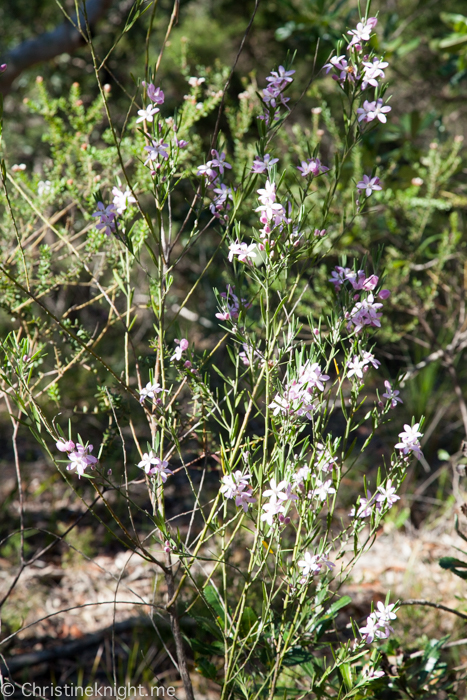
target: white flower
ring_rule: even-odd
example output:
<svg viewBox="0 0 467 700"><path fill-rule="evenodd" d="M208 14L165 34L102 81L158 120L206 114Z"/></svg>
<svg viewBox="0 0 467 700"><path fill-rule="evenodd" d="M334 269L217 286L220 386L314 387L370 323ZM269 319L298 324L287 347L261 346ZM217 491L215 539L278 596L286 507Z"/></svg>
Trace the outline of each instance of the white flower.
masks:
<svg viewBox="0 0 467 700"><path fill-rule="evenodd" d="M133 196L128 188L123 192L119 189L113 186L112 193L114 195L113 204L116 211L120 216L124 212L128 205L136 203L136 200Z"/></svg>
<svg viewBox="0 0 467 700"><path fill-rule="evenodd" d="M146 386L140 390L140 403L143 404L146 398L155 399L156 395L162 392L168 390L163 390L159 383L157 382L152 383L148 382Z"/></svg>
<svg viewBox="0 0 467 700"><path fill-rule="evenodd" d="M264 511L261 516L261 521L266 521L268 525L272 526L274 521L274 516L280 513L284 513L285 509L280 501L271 501L263 505L263 509Z"/></svg>
<svg viewBox="0 0 467 700"><path fill-rule="evenodd" d="M305 552L303 560L298 561L297 565L302 569L302 573L305 577L319 573L321 569L321 565L319 562L319 555L312 555L308 552Z"/></svg>
<svg viewBox="0 0 467 700"><path fill-rule="evenodd" d="M392 486L392 482L389 478L385 486L382 485L378 487L379 494L377 497L377 501L383 505L386 505L391 508L393 504L397 502L400 498L396 493L396 488Z"/></svg>
<svg viewBox="0 0 467 700"><path fill-rule="evenodd" d="M251 258L256 257L256 244L253 243L249 245L246 243L239 243L238 241L229 245L229 254L228 258L231 263L234 256L238 256L239 262L244 262L251 263Z"/></svg>
<svg viewBox="0 0 467 700"><path fill-rule="evenodd" d="M50 194L52 190L52 183L48 180L44 181L40 180L38 184L38 196L41 197L41 198Z"/></svg>
<svg viewBox="0 0 467 700"><path fill-rule="evenodd" d="M138 111L139 118L136 120L136 124L144 121L153 122L155 113L156 115L160 110L152 105L148 105L145 109L139 110Z"/></svg>
<svg viewBox="0 0 467 700"><path fill-rule="evenodd" d="M333 483L331 479L328 480L323 483L321 480L317 479L315 486L311 493L311 497L316 498L324 502L330 494L336 493L336 491L332 484Z"/></svg>
<svg viewBox="0 0 467 700"><path fill-rule="evenodd" d="M270 487L268 490L264 491L263 496L270 498L271 502L275 503L279 501L285 501L289 498L287 494L284 490L284 488L287 488L287 481L283 480L277 484L275 479L273 478L269 481Z"/></svg>

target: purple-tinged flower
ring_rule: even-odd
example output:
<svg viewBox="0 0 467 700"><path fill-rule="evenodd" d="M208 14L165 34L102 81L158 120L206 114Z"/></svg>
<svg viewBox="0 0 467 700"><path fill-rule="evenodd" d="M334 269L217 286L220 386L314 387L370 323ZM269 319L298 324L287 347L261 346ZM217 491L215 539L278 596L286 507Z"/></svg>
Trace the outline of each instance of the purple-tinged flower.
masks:
<svg viewBox="0 0 467 700"><path fill-rule="evenodd" d="M229 254L228 258L231 263L234 256L238 256L239 262L246 262L251 265L251 258L255 258L257 254L255 251L257 245L253 243L249 245L246 243L240 243L237 241L229 246Z"/></svg>
<svg viewBox="0 0 467 700"><path fill-rule="evenodd" d="M131 204L136 203L136 201L128 187L123 193L119 188L113 186L112 193L114 195L113 204L117 214L121 215L126 210L127 206Z"/></svg>
<svg viewBox="0 0 467 700"><path fill-rule="evenodd" d="M390 112L392 108L388 105L384 106L381 97L375 101L371 102L365 100L362 108L357 108L358 122L363 121L367 123L372 121L376 118L382 123L386 123L387 121L386 113Z"/></svg>
<svg viewBox="0 0 467 700"><path fill-rule="evenodd" d="M66 453L72 452L75 448L75 443L71 440L66 441L62 438L60 438L60 439L56 444L57 449L62 452L68 452Z"/></svg>
<svg viewBox="0 0 467 700"><path fill-rule="evenodd" d="M347 33L351 35L351 40L347 47L347 50L354 46L357 48L361 42L365 42L369 41L371 36L371 32L377 24L377 18L372 17L365 20L359 22L354 30L349 30Z"/></svg>
<svg viewBox="0 0 467 700"><path fill-rule="evenodd" d="M219 187L214 188L213 191L216 195L213 201L210 206L210 210L214 215L219 216L218 212L224 209L229 210L230 208L229 199L232 200L232 192L230 187L223 183L221 183Z"/></svg>
<svg viewBox="0 0 467 700"><path fill-rule="evenodd" d="M177 148L181 149L185 148L188 144L189 142L183 139L179 140L175 136L174 141Z"/></svg>
<svg viewBox="0 0 467 700"><path fill-rule="evenodd" d="M234 294L232 286L227 284L227 292L223 292L219 295L224 299L226 299L226 304L227 308L221 313L215 314L216 318L225 321L238 318L241 308L241 306L246 309L252 305L245 299L239 298Z"/></svg>
<svg viewBox="0 0 467 700"><path fill-rule="evenodd" d="M420 424L416 423L414 426L404 425L404 431L399 434L401 442L395 445L395 448L400 449L405 456L406 456L412 453L419 459L423 456L418 438L423 436L418 429Z"/></svg>
<svg viewBox="0 0 467 700"><path fill-rule="evenodd" d="M365 325L376 327L381 327L380 319L383 314L377 311L384 306L380 303L375 301L373 294L369 293L366 299L359 301L347 315L349 321L346 328L350 331L353 325L356 332L360 332Z"/></svg>
<svg viewBox="0 0 467 700"><path fill-rule="evenodd" d="M377 500L383 507L386 506L389 508L401 498L396 494L396 488L392 486L392 482L389 478L385 486L381 485L378 488L379 493L376 498Z"/></svg>
<svg viewBox="0 0 467 700"><path fill-rule="evenodd" d="M163 548L166 553L170 553L171 552L171 548L170 544L168 540L167 539L164 543L164 547Z"/></svg>
<svg viewBox="0 0 467 700"><path fill-rule="evenodd" d="M269 154L265 154L262 158L260 156L256 156L253 163L251 172L255 174L261 174L265 172L280 160L278 158L274 158Z"/></svg>
<svg viewBox="0 0 467 700"><path fill-rule="evenodd" d="M379 59L375 57L372 62L363 62L364 72L363 71L362 90L364 90L369 85L374 87L378 87L378 80L385 77L384 69L389 65L388 63Z"/></svg>
<svg viewBox="0 0 467 700"><path fill-rule="evenodd" d="M181 361L183 352L189 347L189 343L187 339L180 339L182 340L174 339L177 346L174 353L170 359L170 361Z"/></svg>
<svg viewBox="0 0 467 700"><path fill-rule="evenodd" d="M4 63L0 65L0 73L1 73L5 72L7 68L7 65L8 64Z"/></svg>
<svg viewBox="0 0 467 700"><path fill-rule="evenodd" d="M68 456L70 462L65 469L70 470L76 469L79 478L83 475L85 470L89 465L93 465L98 462L97 458L90 454L93 449L93 445L84 446L78 443L74 452L69 453Z"/></svg>
<svg viewBox="0 0 467 700"><path fill-rule="evenodd" d="M218 168L220 173L220 174L224 174L224 168L230 169L233 167L225 161L226 154L223 151L220 155L217 150L213 149L212 148L211 155L215 156L213 160L210 162L212 168Z"/></svg>
<svg viewBox="0 0 467 700"><path fill-rule="evenodd" d="M329 168L321 164L320 160L317 158L310 158L305 161L301 161L301 166L296 167L301 173L303 178L311 175L315 177L330 170Z"/></svg>
<svg viewBox="0 0 467 700"><path fill-rule="evenodd" d="M152 105L148 105L147 107L138 111L139 118L136 120L136 124L144 121L153 122L155 115L160 111L159 108L153 107Z"/></svg>
<svg viewBox="0 0 467 700"><path fill-rule="evenodd" d="M359 629L361 635L365 642L370 644L374 641L377 631L379 627L379 623L374 613L367 618L365 626Z"/></svg>
<svg viewBox="0 0 467 700"><path fill-rule="evenodd" d="M108 236L115 232L115 216L116 212L115 208L113 204L109 204L106 208L102 202L97 202L97 211L91 215L94 217L99 217L99 223L95 225L97 230L101 230Z"/></svg>
<svg viewBox="0 0 467 700"><path fill-rule="evenodd" d="M365 365L364 370L365 372L368 368L369 363L370 364L376 369L378 369L381 364L381 362L375 358L375 357L371 352L367 351L363 351L362 354L362 359Z"/></svg>
<svg viewBox="0 0 467 700"><path fill-rule="evenodd" d="M319 573L326 568L331 571L335 567L334 563L330 561L326 553L314 555L306 551L303 556L303 560L297 562L297 564L302 570L303 577L300 583L306 583L306 579L311 575L312 576Z"/></svg>
<svg viewBox="0 0 467 700"><path fill-rule="evenodd" d="M312 555L308 552L305 552L302 560L297 562L297 564L302 570L301 574L305 577L319 573L321 569L321 565L319 562L319 555Z"/></svg>
<svg viewBox="0 0 467 700"><path fill-rule="evenodd" d="M164 93L160 87L155 88L154 84L152 83L147 84L145 81L142 81L142 85L146 87L147 95L149 99L153 102L157 104L164 104Z"/></svg>
<svg viewBox="0 0 467 700"><path fill-rule="evenodd" d="M298 470L293 476L294 487L298 488L303 489L304 483L308 478L311 472L309 465L305 465L298 469Z"/></svg>
<svg viewBox="0 0 467 700"><path fill-rule="evenodd" d="M378 297L384 300L388 298L389 298L390 294L391 294L390 290L384 289L378 293Z"/></svg>
<svg viewBox="0 0 467 700"><path fill-rule="evenodd" d="M326 233L326 229L324 229L320 230L316 228L314 231L314 236L317 237L323 237Z"/></svg>
<svg viewBox="0 0 467 700"><path fill-rule="evenodd" d="M395 608L395 604L391 604L386 606L379 600L377 604L377 609L374 614L379 621L384 624L389 623L390 619L391 620L397 619L397 616L393 610Z"/></svg>
<svg viewBox="0 0 467 700"><path fill-rule="evenodd" d="M213 169L212 165L212 161L208 161L206 164L198 166L197 171L197 175L200 176L206 177L211 184L216 180L218 176L217 172Z"/></svg>
<svg viewBox="0 0 467 700"><path fill-rule="evenodd" d="M167 143L164 143L162 138L158 140L152 140L152 144L149 146L145 146L144 148L148 153L148 157L144 164L145 165L151 161L158 160L159 156L164 159L168 159L168 154L167 150L169 146Z"/></svg>
<svg viewBox="0 0 467 700"><path fill-rule="evenodd" d="M231 474L224 475L221 480L222 484L220 491L227 499L231 499L235 497L236 493L239 488L243 489L249 487L248 483L252 477L250 473L243 474L238 470Z"/></svg>
<svg viewBox="0 0 467 700"><path fill-rule="evenodd" d="M324 472L332 472L334 466L337 466L337 461L331 453L330 449L326 446L320 443L316 443L316 459L319 469Z"/></svg>
<svg viewBox="0 0 467 700"><path fill-rule="evenodd" d="M345 55L331 58L329 63L324 66L327 73L333 68L339 71L339 76L333 74L332 78L336 80L342 85L347 81L354 83L359 77L356 69L352 63L348 61Z"/></svg>
<svg viewBox="0 0 467 700"><path fill-rule="evenodd" d="M146 398L150 398L150 399L154 400L158 394L168 390L163 390L159 383L157 382L152 383L148 382L146 386L140 390L140 403L143 404Z"/></svg>
<svg viewBox="0 0 467 700"><path fill-rule="evenodd" d="M400 391L392 389L390 382L388 380L384 380L384 385L386 388L386 392L382 396L387 399L391 401L391 408L395 408L398 402L403 403L402 399L399 396Z"/></svg>
<svg viewBox="0 0 467 700"><path fill-rule="evenodd" d="M382 188L379 183L380 183L380 179L376 176L371 178L364 174L363 180L357 183L357 190L365 190L365 194L367 197L371 196L372 192L382 190Z"/></svg>
<svg viewBox="0 0 467 700"><path fill-rule="evenodd" d="M291 76L295 74L295 70L286 71L284 67L280 65L277 71L271 71L270 75L266 79L267 82L272 83L277 86L282 86L283 83L289 83L293 82L293 78Z"/></svg>
<svg viewBox="0 0 467 700"><path fill-rule="evenodd" d="M340 290L345 280L348 279L348 275L353 272L348 268L344 268L340 266L336 266L335 270L331 273L332 277L328 280L334 285L336 292Z"/></svg>
<svg viewBox="0 0 467 700"><path fill-rule="evenodd" d="M368 665L363 668L362 672L362 676L367 680L374 680L382 677L386 674L383 670L379 669L371 668Z"/></svg>
<svg viewBox="0 0 467 700"><path fill-rule="evenodd" d="M149 453L144 453L142 458L137 466L143 469L147 475L151 475L159 474L163 483L167 481L167 476L174 473L169 468L169 462L162 460L150 449Z"/></svg>
<svg viewBox="0 0 467 700"><path fill-rule="evenodd" d="M358 504L358 508L354 507L350 510L349 516L363 519L364 518L371 516L375 504L379 511L379 505L376 501L375 495L374 497L368 489L366 497L360 497Z"/></svg>

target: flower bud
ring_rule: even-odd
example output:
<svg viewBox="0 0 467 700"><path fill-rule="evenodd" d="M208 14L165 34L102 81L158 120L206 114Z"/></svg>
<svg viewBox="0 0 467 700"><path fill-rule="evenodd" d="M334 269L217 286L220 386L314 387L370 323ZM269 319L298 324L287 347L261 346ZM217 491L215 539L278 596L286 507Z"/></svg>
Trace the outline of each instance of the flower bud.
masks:
<svg viewBox="0 0 467 700"><path fill-rule="evenodd" d="M389 297L391 293L390 290L386 289L384 289L380 291L378 295L379 297L380 298L384 300L388 298Z"/></svg>
<svg viewBox="0 0 467 700"><path fill-rule="evenodd" d="M6 72L4 71L7 69L7 65L8 64L4 63L0 65L0 73Z"/></svg>

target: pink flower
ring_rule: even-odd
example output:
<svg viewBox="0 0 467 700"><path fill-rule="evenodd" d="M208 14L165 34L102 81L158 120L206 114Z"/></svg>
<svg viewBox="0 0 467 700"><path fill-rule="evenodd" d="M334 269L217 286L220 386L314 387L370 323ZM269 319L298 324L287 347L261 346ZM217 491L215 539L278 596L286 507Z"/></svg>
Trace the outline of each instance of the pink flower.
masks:
<svg viewBox="0 0 467 700"><path fill-rule="evenodd" d="M162 138L158 140L153 140L151 146L145 146L144 148L149 154L147 159L144 164L145 165L151 161L158 160L159 156L164 159L168 159L168 153L166 149L168 148L168 144L163 142Z"/></svg>
<svg viewBox="0 0 467 700"><path fill-rule="evenodd" d="M88 465L92 465L98 462L97 458L90 454L93 449L92 445L85 446L78 444L73 452L69 453L68 457L70 462L65 469L69 470L77 469L76 470L80 479Z"/></svg>
<svg viewBox="0 0 467 700"><path fill-rule="evenodd" d="M374 191L382 190L382 188L379 183L380 183L380 179L378 177L374 177L370 178L370 177L364 174L363 180L357 183L357 190L365 190L365 194L368 198L372 193Z"/></svg>
<svg viewBox="0 0 467 700"><path fill-rule="evenodd" d="M378 297L384 300L388 298L389 297L391 293L390 290L384 289L379 292Z"/></svg>
<svg viewBox="0 0 467 700"><path fill-rule="evenodd" d="M301 162L301 166L296 167L301 173L303 178L311 175L315 177L330 170L329 168L321 164L320 160L317 158L311 158Z"/></svg>
<svg viewBox="0 0 467 700"><path fill-rule="evenodd" d="M252 173L257 174L261 174L265 172L276 163L280 159L276 158L272 158L270 154L266 154L261 158L260 156L256 156L252 166Z"/></svg>
<svg viewBox="0 0 467 700"><path fill-rule="evenodd" d="M189 347L189 343L187 339L180 339L182 340L175 339L175 341L174 342L179 346L175 348L175 351L170 360L173 361L179 361L182 359L182 355L185 350Z"/></svg>
<svg viewBox="0 0 467 700"><path fill-rule="evenodd" d="M71 440L65 441L62 437L56 444L57 449L62 452L72 452L75 448L75 443Z"/></svg>
<svg viewBox="0 0 467 700"><path fill-rule="evenodd" d="M148 84L144 81L142 81L142 85L146 87L147 93L148 98L153 102L157 104L164 104L164 94L160 87L155 88L152 82Z"/></svg>
<svg viewBox="0 0 467 700"><path fill-rule="evenodd" d="M249 245L246 243L240 243L237 241L229 246L229 254L228 258L231 263L234 256L238 256L239 262L246 262L251 265L251 258L256 257L256 244L253 243Z"/></svg>

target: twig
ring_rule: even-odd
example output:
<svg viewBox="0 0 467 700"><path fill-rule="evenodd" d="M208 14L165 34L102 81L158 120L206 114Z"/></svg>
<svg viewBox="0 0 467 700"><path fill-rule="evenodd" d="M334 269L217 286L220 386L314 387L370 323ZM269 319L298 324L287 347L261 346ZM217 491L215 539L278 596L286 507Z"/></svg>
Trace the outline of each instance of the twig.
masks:
<svg viewBox="0 0 467 700"><path fill-rule="evenodd" d="M463 619L467 620L467 615L461 612L438 603L421 599L408 599L410 600L403 601L398 605L403 606L407 606L416 605L432 607L438 609L443 610L450 613L455 615Z"/></svg>

